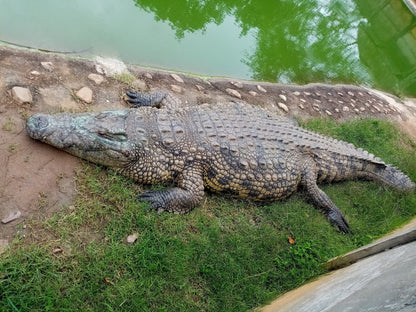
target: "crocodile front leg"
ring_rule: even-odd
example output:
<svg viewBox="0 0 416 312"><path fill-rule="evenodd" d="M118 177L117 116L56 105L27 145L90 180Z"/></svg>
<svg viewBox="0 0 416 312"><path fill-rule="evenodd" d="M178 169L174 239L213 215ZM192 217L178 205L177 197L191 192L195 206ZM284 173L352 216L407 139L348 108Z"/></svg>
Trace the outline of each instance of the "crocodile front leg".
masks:
<svg viewBox="0 0 416 312"><path fill-rule="evenodd" d="M149 106L159 108L163 108L161 107L172 109L178 108L181 104L181 101L177 98L173 96L169 93L164 91L158 91L151 93L146 93L134 91L127 91L126 94L127 96L126 101L131 104L133 104L132 108L136 108Z"/></svg>
<svg viewBox="0 0 416 312"><path fill-rule="evenodd" d="M321 208L325 215L329 218L330 222L338 227L341 232L348 233L349 231L349 226L347 222L341 212L331 200L317 185L317 170L315 162L311 159L309 159L304 163L301 184L306 187L307 192L311 200L317 207Z"/></svg>
<svg viewBox="0 0 416 312"><path fill-rule="evenodd" d="M185 169L179 178L178 182L178 186L170 189L158 191L148 191L138 196L138 200L150 203L149 209L161 212L165 211L177 214L183 214L189 212L194 208L202 201L204 193L204 188L202 175L201 171L193 168Z"/></svg>

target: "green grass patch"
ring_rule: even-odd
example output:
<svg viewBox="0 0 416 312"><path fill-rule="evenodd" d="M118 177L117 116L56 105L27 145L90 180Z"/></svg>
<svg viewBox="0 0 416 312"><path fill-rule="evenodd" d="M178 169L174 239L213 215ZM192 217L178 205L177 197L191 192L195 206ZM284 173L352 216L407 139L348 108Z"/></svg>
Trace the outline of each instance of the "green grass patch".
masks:
<svg viewBox="0 0 416 312"><path fill-rule="evenodd" d="M84 163L77 175L78 196L74 204L42 222L32 221L27 224L30 230L25 238L17 238L11 249L0 257L0 311L246 311L268 302L276 296L296 287L325 272L321 264L331 258L366 244L396 228L416 215L416 195L398 193L376 183L355 181L321 186L343 212L350 224L352 233L347 235L342 234L329 224L323 215L304 200L303 194L297 194L284 201L264 205L208 194L202 205L187 215L159 214L146 210L146 204L135 202L136 194L142 190L139 186L109 170ZM388 122L373 120L363 120L339 124L326 120L313 120L303 126L353 143L372 152L386 161L395 164L416 181L416 145ZM138 233L138 240L132 244L126 244L126 236ZM288 242L289 236L295 240L295 245Z"/></svg>

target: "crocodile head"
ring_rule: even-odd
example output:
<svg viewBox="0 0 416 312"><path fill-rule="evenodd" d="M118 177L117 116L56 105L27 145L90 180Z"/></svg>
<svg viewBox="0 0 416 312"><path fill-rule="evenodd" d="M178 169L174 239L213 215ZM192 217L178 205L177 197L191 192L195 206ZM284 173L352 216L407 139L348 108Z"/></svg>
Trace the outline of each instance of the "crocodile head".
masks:
<svg viewBox="0 0 416 312"><path fill-rule="evenodd" d="M134 156L134 150L140 141L133 142L132 138L133 134L128 132L128 121L131 111L129 110L121 110L117 111L108 111L97 113L89 113L73 114L65 113L52 115L46 114L36 114L32 116L27 120L26 127L28 132L31 137L63 150L71 154L98 164L116 168L121 167L130 161Z"/></svg>

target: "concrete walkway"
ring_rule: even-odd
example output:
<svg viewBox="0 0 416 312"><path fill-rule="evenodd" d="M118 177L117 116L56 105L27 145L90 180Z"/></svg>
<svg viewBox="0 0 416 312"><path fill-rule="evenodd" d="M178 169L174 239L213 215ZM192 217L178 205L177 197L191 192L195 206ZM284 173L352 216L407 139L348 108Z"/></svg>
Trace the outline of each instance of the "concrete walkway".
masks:
<svg viewBox="0 0 416 312"><path fill-rule="evenodd" d="M365 258L349 266L331 273L280 297L270 305L263 308L262 312L344 312L371 311L382 312L387 311L416 312L416 240ZM415 219L410 226L405 227L403 231L379 240L385 243L391 237L393 242L399 236L416 232Z"/></svg>

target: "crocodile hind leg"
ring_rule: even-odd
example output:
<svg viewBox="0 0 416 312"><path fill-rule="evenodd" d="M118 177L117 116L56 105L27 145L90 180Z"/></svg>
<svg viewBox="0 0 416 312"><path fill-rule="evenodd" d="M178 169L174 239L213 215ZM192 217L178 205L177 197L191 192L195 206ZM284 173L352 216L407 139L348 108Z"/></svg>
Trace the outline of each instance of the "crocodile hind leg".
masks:
<svg viewBox="0 0 416 312"><path fill-rule="evenodd" d="M148 191L139 195L138 200L150 203L149 209L161 212L165 211L177 214L183 214L189 212L202 201L204 193L204 188L202 175L199 170L191 168L192 169L184 170L178 180L178 186L170 189L157 191Z"/></svg>
<svg viewBox="0 0 416 312"><path fill-rule="evenodd" d="M336 225L339 229L341 231L345 233L349 233L349 226L347 222L339 209L335 205L327 195L317 186L317 172L314 160L310 160L305 163L303 171L302 176L301 184L305 187L308 194L312 202L323 211L333 225Z"/></svg>

